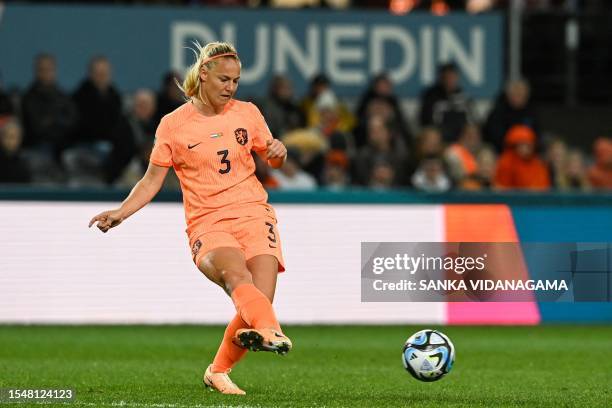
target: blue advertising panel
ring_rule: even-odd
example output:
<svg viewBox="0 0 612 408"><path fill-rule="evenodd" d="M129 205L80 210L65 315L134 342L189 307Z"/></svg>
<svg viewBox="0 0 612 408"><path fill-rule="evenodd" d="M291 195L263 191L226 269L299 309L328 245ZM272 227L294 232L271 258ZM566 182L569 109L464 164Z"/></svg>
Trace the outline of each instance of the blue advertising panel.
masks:
<svg viewBox="0 0 612 408"><path fill-rule="evenodd" d="M474 16L463 14L442 17L415 13L404 16L393 16L386 12L302 10L298 11L156 7L50 6L6 5L0 15L0 69L5 87L15 86L23 88L32 80L32 59L38 52L48 52L57 56L60 84L68 89L73 89L86 73L88 59L99 54L107 56L113 64L115 82L123 91L132 91L141 87L157 88L164 73L171 69L183 73L193 60L193 54L188 48L194 39L202 43L217 40L226 40L236 44L243 62L240 97L265 94L270 77L277 73L287 74L293 81L298 95L306 90L308 80L322 71L333 81L336 92L343 96L355 96L361 93L372 76L383 71L388 71L396 84L400 97L413 97L435 80L436 68L441 62L455 61L461 72L463 85L470 95L479 98L490 98L498 91L502 78L502 16L497 14Z"/></svg>
<svg viewBox="0 0 612 408"><path fill-rule="evenodd" d="M576 206L559 207L554 205L537 207L513 206L512 211L518 235L523 242L543 241L554 242L568 242L572 241L595 242L612 242L612 219L609 205L589 205L588 199L576 200L584 206ZM556 303L545 303L538 304L543 322L612 322L612 303L608 302ZM607 275L608 281L602 286L607 288L609 297L611 283ZM606 260L608 271L612 267L609 255Z"/></svg>

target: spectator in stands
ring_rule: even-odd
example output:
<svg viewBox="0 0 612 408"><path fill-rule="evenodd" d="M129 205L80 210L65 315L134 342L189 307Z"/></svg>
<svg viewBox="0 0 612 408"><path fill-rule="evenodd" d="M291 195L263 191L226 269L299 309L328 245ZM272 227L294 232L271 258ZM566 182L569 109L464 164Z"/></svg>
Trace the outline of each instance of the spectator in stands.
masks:
<svg viewBox="0 0 612 408"><path fill-rule="evenodd" d="M508 189L519 189L546 190L551 187L551 183L548 169L545 164L536 153L535 148L536 136L534 131L530 128L524 125L516 125L509 129L505 139L506 147L497 164L495 180L495 186L499 188Z"/></svg>
<svg viewBox="0 0 612 408"><path fill-rule="evenodd" d="M79 117L77 136L77 141L86 141L107 140L120 119L122 110L121 95L112 83L112 68L109 60L105 57L97 56L92 59L89 65L88 77L82 82L74 95L74 100L78 107Z"/></svg>
<svg viewBox="0 0 612 408"><path fill-rule="evenodd" d="M349 166L350 162L346 152L339 150L332 150L327 154L323 174L323 185L328 189L336 191L346 189L350 184Z"/></svg>
<svg viewBox="0 0 612 408"><path fill-rule="evenodd" d="M178 73L170 71L164 75L160 90L158 91L156 104L157 110L155 117L156 122L159 123L159 122L163 116L173 111L185 102L183 95L176 82L182 83L182 78Z"/></svg>
<svg viewBox="0 0 612 408"><path fill-rule="evenodd" d="M286 76L281 75L277 75L272 78L269 88L268 96L261 101L260 108L273 135L279 137L289 131L303 127L305 123L303 115L298 105L294 100L293 87L290 81Z"/></svg>
<svg viewBox="0 0 612 408"><path fill-rule="evenodd" d="M360 147L367 143L367 131L369 119L375 114L383 114L391 130L404 140L407 145L411 143L412 139L412 135L408 124L402 111L399 101L394 92L393 84L387 74L383 73L374 77L365 93L361 97L357 109L358 126L355 132L356 144Z"/></svg>
<svg viewBox="0 0 612 408"><path fill-rule="evenodd" d="M112 83L111 65L107 57L97 56L90 61L88 77L80 85L73 97L78 109L79 117L77 129L73 143L86 146L101 163L102 180L107 183L113 183L121 174L135 152L135 147L127 121L122 112L122 103L120 94ZM78 166L70 166L73 171L79 171Z"/></svg>
<svg viewBox="0 0 612 408"><path fill-rule="evenodd" d="M494 145L498 152L503 151L504 138L508 130L515 125L524 125L533 129L538 136L539 132L539 120L535 109L530 99L530 88L527 82L523 80L509 81L503 92L498 98L485 123L484 130L485 140Z"/></svg>
<svg viewBox="0 0 612 408"><path fill-rule="evenodd" d="M459 182L456 185L457 188L463 190L489 190L493 185L493 181L495 176L496 164L496 155L495 150L484 145L478 152L476 158L478 167L476 173L470 175L465 177Z"/></svg>
<svg viewBox="0 0 612 408"><path fill-rule="evenodd" d="M3 122L0 126L0 183L29 183L31 180L31 174L26 162L21 155L22 133L22 129L18 122L12 119Z"/></svg>
<svg viewBox="0 0 612 408"><path fill-rule="evenodd" d="M609 138L602 138L597 139L594 144L594 150L595 162L588 171L588 178L591 185L596 189L612 189L612 140Z"/></svg>
<svg viewBox="0 0 612 408"><path fill-rule="evenodd" d="M408 146L414 141L405 133L403 133L402 128L395 113L392 104L385 98L378 98L378 97L370 100L367 106L364 119L360 121L360 127L356 129L355 136L361 139L360 144L367 143L367 135L368 123L371 117L376 116L382 117L387 125L392 134L394 140L396 140L403 146Z"/></svg>
<svg viewBox="0 0 612 408"><path fill-rule="evenodd" d="M329 79L323 74L319 74L313 77L309 85L308 91L300 103L300 108L306 121L306 126L312 126L316 124L316 114L314 113L315 107L315 103L319 95L325 91L331 89L331 85Z"/></svg>
<svg viewBox="0 0 612 408"><path fill-rule="evenodd" d="M568 189L588 190L591 187L588 179L583 155L581 151L576 149L570 149L567 156L567 166L566 170L565 185L561 188Z"/></svg>
<svg viewBox="0 0 612 408"><path fill-rule="evenodd" d="M371 189L376 190L389 190L394 186L397 175L394 166L383 157L377 157L373 163L367 186Z"/></svg>
<svg viewBox="0 0 612 408"><path fill-rule="evenodd" d="M566 142L559 138L555 138L550 140L546 148L546 153L545 158L547 163L551 181L553 187L560 189L565 187L566 181L566 174L568 155Z"/></svg>
<svg viewBox="0 0 612 408"><path fill-rule="evenodd" d="M450 179L447 175L444 167L444 163L440 155L432 155L424 158L420 163L418 168L412 176L411 180L412 186L416 189L421 191L438 193L450 190L452 185Z"/></svg>
<svg viewBox="0 0 612 408"><path fill-rule="evenodd" d="M151 147L154 141L156 128L158 124L155 119L156 107L156 99L154 93L148 89L140 89L135 92L132 102L132 109L128 117L128 120L133 133L133 139L139 148L145 147Z"/></svg>
<svg viewBox="0 0 612 408"><path fill-rule="evenodd" d="M375 167L377 163L385 163L385 166L390 167L394 178L391 184L400 184L402 175L404 174L403 166L406 161L406 152L400 148L392 136L390 131L382 117L373 116L368 123L368 144L360 148L353 162L353 180L356 184L363 185L371 184L372 178L380 179L373 176ZM380 171L386 175L389 173L384 169ZM381 180L386 178L380 177Z"/></svg>
<svg viewBox="0 0 612 408"><path fill-rule="evenodd" d="M331 90L327 89L319 94L314 104L314 108L317 112L318 121L316 125L305 129L297 129L283 135L281 137L287 148L296 148L301 153L301 165L304 170L315 178L319 184L323 184L325 157L329 149L342 151L351 157L354 153L354 142L351 134L341 129L341 118L342 106Z"/></svg>
<svg viewBox="0 0 612 408"><path fill-rule="evenodd" d="M341 126L341 122L342 108L341 104L331 90L326 90L319 95L315 103L315 106L318 113L319 120L318 125L314 127L323 137L327 142L329 148L341 150L352 156L355 152L355 145L352 134L344 131Z"/></svg>
<svg viewBox="0 0 612 408"><path fill-rule="evenodd" d="M476 176L470 179L475 182L478 189L490 189L493 185L496 170L497 158L494 149L487 147L483 147L479 152L477 157L478 165L478 170ZM469 178L467 182L462 183L462 188L466 188L469 187Z"/></svg>
<svg viewBox="0 0 612 408"><path fill-rule="evenodd" d="M319 131L311 128L307 129L297 129L282 136L282 141L289 150L293 149L299 151L300 157L300 164L303 170L315 178L320 183L322 180L325 161L325 156L329 150L329 143Z"/></svg>
<svg viewBox="0 0 612 408"><path fill-rule="evenodd" d="M463 180L467 178L471 178L476 176L478 172L478 161L477 159L479 151L482 147L482 142L479 127L473 124L466 124L457 142L450 145L446 150L444 156L449 168L449 174L455 184L461 185Z"/></svg>
<svg viewBox="0 0 612 408"><path fill-rule="evenodd" d="M60 89L57 83L56 66L55 58L49 54L39 54L35 59L34 80L22 99L22 116L25 133L24 138L24 146L25 146L58 161L60 149L68 143L71 134L75 128L77 120L77 114L76 109L70 97Z"/></svg>
<svg viewBox="0 0 612 408"><path fill-rule="evenodd" d="M472 103L469 97L464 93L459 84L460 79L458 70L455 64L451 63L446 63L439 67L437 82L432 86L424 91L421 98L421 104L420 121L422 127L433 126L440 128L444 141L449 142L455 142L466 123L475 123L475 117L473 113Z"/></svg>
<svg viewBox="0 0 612 408"><path fill-rule="evenodd" d="M302 170L300 163L301 159L299 150L295 149L288 149L286 161L282 167L273 171L274 178L278 181L279 189L284 190L315 190L317 187L317 183L314 177Z"/></svg>
<svg viewBox="0 0 612 408"><path fill-rule="evenodd" d="M132 108L128 116L127 121L128 127L125 131L135 143L136 154L125 169L119 181L120 184L126 186L133 186L141 179L149 163L149 157L153 146L157 124L155 116L156 112L156 99L155 95L151 90L145 89L141 89L135 92L132 102Z"/></svg>
<svg viewBox="0 0 612 408"><path fill-rule="evenodd" d="M415 169L425 157L440 156L444 153L444 145L440 131L434 127L426 127L422 128L415 141L414 152L414 161L413 165L416 166L409 170L411 175Z"/></svg>
<svg viewBox="0 0 612 408"><path fill-rule="evenodd" d="M316 103L320 95L325 91L330 91L333 93L329 79L323 74L318 74L311 81L307 95L302 100L300 104L300 109L301 109L306 122L306 127L318 127L320 121L319 112L316 106ZM355 118L343 103L339 103L338 110L339 120L337 127L339 131L346 132L351 132L355 126L356 122Z"/></svg>

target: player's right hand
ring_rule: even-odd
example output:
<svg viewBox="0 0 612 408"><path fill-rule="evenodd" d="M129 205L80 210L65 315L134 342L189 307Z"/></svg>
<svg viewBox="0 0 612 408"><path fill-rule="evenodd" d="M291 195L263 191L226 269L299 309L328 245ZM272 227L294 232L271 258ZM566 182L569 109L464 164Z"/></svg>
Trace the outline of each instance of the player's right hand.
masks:
<svg viewBox="0 0 612 408"><path fill-rule="evenodd" d="M105 211L95 216L90 220L89 225L90 229L97 221L97 228L105 233L111 228L118 226L123 220L123 218L119 209L114 210Z"/></svg>

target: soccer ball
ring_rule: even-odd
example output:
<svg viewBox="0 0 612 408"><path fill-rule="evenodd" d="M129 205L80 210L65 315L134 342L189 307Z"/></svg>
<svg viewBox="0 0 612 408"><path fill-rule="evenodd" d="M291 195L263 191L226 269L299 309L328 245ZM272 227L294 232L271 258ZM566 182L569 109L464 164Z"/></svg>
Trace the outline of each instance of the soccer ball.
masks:
<svg viewBox="0 0 612 408"><path fill-rule="evenodd" d="M451 371L455 357L455 350L453 345L449 338L441 332L434 330L426 329L418 332L409 337L403 348L402 357L402 361L405 368L414 378L421 381L430 382L438 380Z"/></svg>

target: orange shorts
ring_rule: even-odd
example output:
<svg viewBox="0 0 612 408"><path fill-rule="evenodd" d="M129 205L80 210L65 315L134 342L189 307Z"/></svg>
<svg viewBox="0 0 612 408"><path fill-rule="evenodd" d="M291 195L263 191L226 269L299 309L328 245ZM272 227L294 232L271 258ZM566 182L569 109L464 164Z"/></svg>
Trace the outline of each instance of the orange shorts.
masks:
<svg viewBox="0 0 612 408"><path fill-rule="evenodd" d="M196 227L195 231L191 233L190 244L194 263L198 266L203 256L214 249L222 247L232 247L241 249L248 260L258 255L267 254L275 256L278 261L279 273L285 270L280 237L277 227L277 221L273 208L268 205L257 205L228 213L224 216L207 217L212 221L202 223Z"/></svg>

